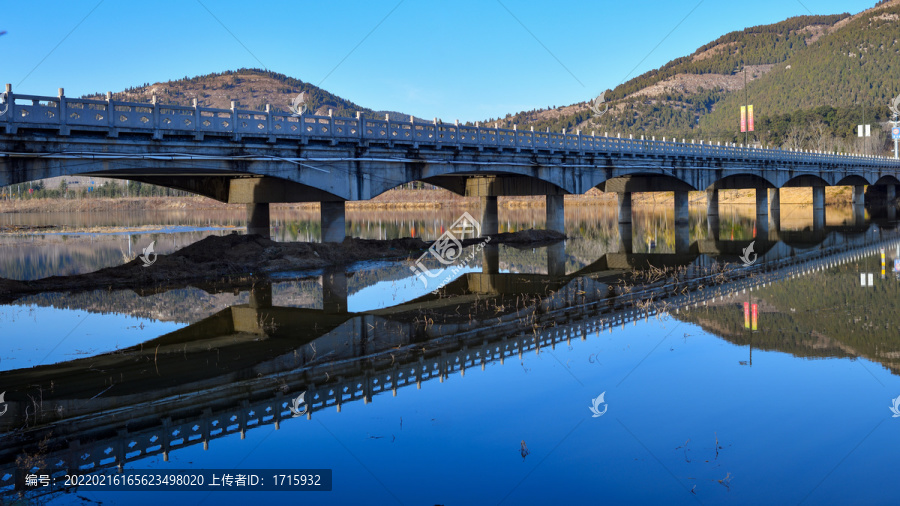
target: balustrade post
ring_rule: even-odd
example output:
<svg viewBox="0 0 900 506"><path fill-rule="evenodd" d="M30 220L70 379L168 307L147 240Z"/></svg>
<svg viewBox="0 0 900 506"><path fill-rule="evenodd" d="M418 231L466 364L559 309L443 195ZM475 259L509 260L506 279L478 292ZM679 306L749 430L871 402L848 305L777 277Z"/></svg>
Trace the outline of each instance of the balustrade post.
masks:
<svg viewBox="0 0 900 506"><path fill-rule="evenodd" d="M434 142L437 148L441 147L440 146L439 139L439 130L437 118L435 117L433 120L434 138ZM415 117L411 116L411 120L413 132L412 131L413 138L415 135L415 125L414 118Z"/></svg>
<svg viewBox="0 0 900 506"><path fill-rule="evenodd" d="M151 98L152 109L151 114L151 126L153 130L153 139L162 140L162 131L160 130L159 109L158 99L156 95L153 95Z"/></svg>
<svg viewBox="0 0 900 506"><path fill-rule="evenodd" d="M240 135L238 132L238 112L236 108L236 101L232 100L230 105L231 115L232 120L231 127L232 135L234 140L240 140Z"/></svg>
<svg viewBox="0 0 900 506"><path fill-rule="evenodd" d="M335 132L334 125L335 125L333 113L333 109L329 108L328 110L329 124L329 136L333 138L334 140Z"/></svg>
<svg viewBox="0 0 900 506"><path fill-rule="evenodd" d="M67 100L64 94L64 88L58 88L59 105L58 110L59 111L60 123L59 134L62 136L66 136L70 134L69 130L67 126Z"/></svg>
<svg viewBox="0 0 900 506"><path fill-rule="evenodd" d="M4 115L7 122L6 131L7 134L15 134L17 129L14 124L16 119L15 108L15 99L12 91L12 87L10 83L5 84L6 102L6 111Z"/></svg>
<svg viewBox="0 0 900 506"><path fill-rule="evenodd" d="M108 135L114 138L118 137L118 133L115 127L115 106L112 97L112 92L108 91L106 95L107 107L107 117L109 130Z"/></svg>
<svg viewBox="0 0 900 506"><path fill-rule="evenodd" d="M201 128L201 114L198 105L198 101L195 97L192 101L192 105L194 110L192 115L193 121L193 129L195 133L195 140L203 140L203 134ZM214 120L218 120L217 116Z"/></svg>
<svg viewBox="0 0 900 506"><path fill-rule="evenodd" d="M365 135L364 133L365 125L365 118L363 118L360 111L357 111L356 114L358 133L360 140L364 139Z"/></svg>
<svg viewBox="0 0 900 506"><path fill-rule="evenodd" d="M268 138L268 142L274 143L275 141L273 125L273 121L271 105L267 103L265 104L266 120L266 133Z"/></svg>

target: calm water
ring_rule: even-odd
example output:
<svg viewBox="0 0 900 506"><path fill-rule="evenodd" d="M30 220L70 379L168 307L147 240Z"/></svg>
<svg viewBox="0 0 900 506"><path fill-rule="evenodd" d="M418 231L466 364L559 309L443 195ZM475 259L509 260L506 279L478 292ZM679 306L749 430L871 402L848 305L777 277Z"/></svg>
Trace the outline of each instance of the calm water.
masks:
<svg viewBox="0 0 900 506"><path fill-rule="evenodd" d="M446 271L427 286L411 275L407 262L378 262L310 276L284 275L251 291L182 289L141 297L129 291L37 295L0 307L0 383L9 410L0 419L0 498L13 501L14 467L79 469L112 474L120 462L124 469L333 469L333 491L290 496L283 493L155 492L31 489L26 495L36 503L172 504L234 504L290 498L313 504L722 504L895 504L894 451L900 444L900 419L890 410L900 393L900 281L892 266L900 254L900 234L893 223L876 220L857 223L844 211L830 209L826 228L813 231L811 209L783 205L780 229L758 227L751 206L723 208L717 228L692 211L686 248L670 212L637 208L631 232L617 227L613 208L572 208L567 211L568 241L549 246L469 248L474 260L453 275ZM23 279L89 271L130 260L154 239L161 254L242 225L235 216L172 216L105 221L82 216L81 227L131 227L139 230L77 234L73 231L0 237L3 277ZM460 210L350 214L347 230L356 237L436 237L458 217ZM318 240L314 213L277 216L273 234L278 240ZM543 211L501 212L501 231L543 227ZM758 260L747 268L738 258L752 240ZM292 400L303 394L308 415L291 417ZM756 331L744 316L744 303L757 309ZM448 284L436 295L429 292L442 278Z"/></svg>

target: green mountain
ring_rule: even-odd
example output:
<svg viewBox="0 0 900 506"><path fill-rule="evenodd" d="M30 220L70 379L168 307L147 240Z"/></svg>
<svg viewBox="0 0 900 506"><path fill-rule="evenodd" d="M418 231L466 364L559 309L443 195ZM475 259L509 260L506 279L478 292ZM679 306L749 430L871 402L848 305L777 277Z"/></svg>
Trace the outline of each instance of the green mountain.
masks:
<svg viewBox="0 0 900 506"><path fill-rule="evenodd" d="M739 132L739 107L746 102L754 105L756 127L749 141L765 145L850 152L864 149L856 141L855 126L864 122L874 124L875 138L868 140L870 153L888 149L888 104L900 91L900 0L889 0L856 15L798 16L771 25L757 26L723 35L687 56L681 57L605 92L609 112L596 120L588 102L557 108L519 112L489 123L529 125L536 129L620 133L624 135L705 139L722 142L744 142L744 135Z"/></svg>

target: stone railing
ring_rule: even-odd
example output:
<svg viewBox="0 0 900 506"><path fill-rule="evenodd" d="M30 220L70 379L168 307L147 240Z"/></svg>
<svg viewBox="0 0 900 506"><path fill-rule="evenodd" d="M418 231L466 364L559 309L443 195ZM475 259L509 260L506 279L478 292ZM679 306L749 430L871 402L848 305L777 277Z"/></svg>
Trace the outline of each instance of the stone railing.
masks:
<svg viewBox="0 0 900 506"><path fill-rule="evenodd" d="M150 134L155 140L169 136L191 136L200 141L206 136L225 136L235 140L246 138L265 138L269 143L281 139L296 139L303 143L315 141L400 144L421 146L508 150L523 150L645 157L688 157L713 160L770 161L819 165L847 165L880 168L900 168L900 160L889 157L759 148L681 139L645 140L574 133L494 128L435 122L377 120L364 118L359 112L355 118L275 112L268 104L264 111L241 110L233 101L231 110L199 107L195 98L193 106L159 104L155 99L149 104L113 100L108 92L106 100L76 99L66 97L61 87L57 97L13 94L8 83L0 109L0 125L7 134L16 134L19 128L58 130L60 135L67 135L72 131L102 131L115 138L121 132Z"/></svg>

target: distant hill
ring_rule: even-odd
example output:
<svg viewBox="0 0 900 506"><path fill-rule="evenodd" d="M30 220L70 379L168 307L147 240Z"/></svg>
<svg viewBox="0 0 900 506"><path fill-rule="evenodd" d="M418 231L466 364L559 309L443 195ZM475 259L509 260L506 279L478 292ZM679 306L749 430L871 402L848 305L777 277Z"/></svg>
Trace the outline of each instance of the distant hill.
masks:
<svg viewBox="0 0 900 506"><path fill-rule="evenodd" d="M798 16L770 25L757 26L729 33L699 48L690 55L679 58L607 91L604 96L610 112L595 120L587 101L562 107L519 112L491 122L533 126L537 129L619 133L635 135L699 138L723 142L744 142L738 127L739 108L744 102L744 63L747 70L747 99L755 108L756 130L750 141L785 147L851 151L862 149L856 144L854 126L863 122L864 113L868 123L885 122L889 113L887 105L900 91L900 0L881 1L870 9L855 15ZM871 143L873 149L887 149L887 136L884 123Z"/></svg>
<svg viewBox="0 0 900 506"><path fill-rule="evenodd" d="M239 108L263 111L267 103L276 111L288 111L293 99L301 92L305 92L310 113L326 115L331 108L335 116L355 117L357 110L369 119L383 119L386 113L363 107L309 83L271 71L243 68L236 70L210 74L133 87L113 94L116 100L149 102L155 94L160 102L188 106L196 98L200 106L225 109L230 108L232 99L236 101ZM409 115L390 111L392 120L409 120ZM105 93L87 94L84 98L105 98Z"/></svg>

